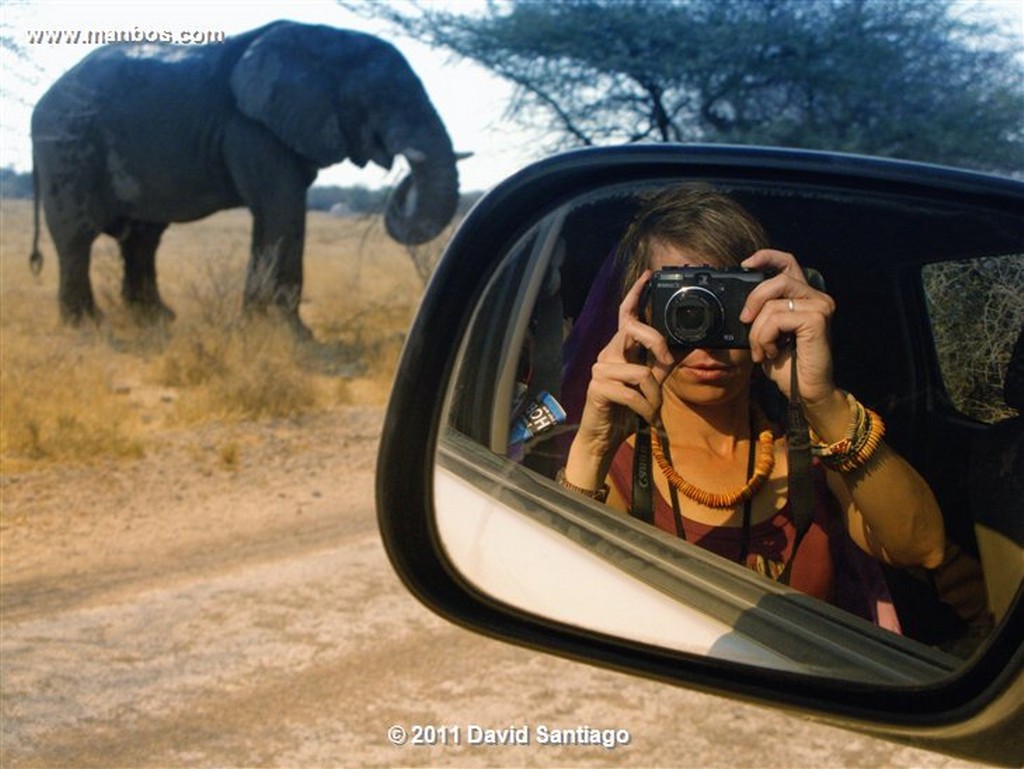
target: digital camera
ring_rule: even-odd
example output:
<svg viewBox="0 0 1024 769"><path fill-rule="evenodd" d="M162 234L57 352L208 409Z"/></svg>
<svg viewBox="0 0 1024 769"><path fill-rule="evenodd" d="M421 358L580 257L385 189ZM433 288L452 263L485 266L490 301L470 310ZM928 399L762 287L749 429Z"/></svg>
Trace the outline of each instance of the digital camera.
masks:
<svg viewBox="0 0 1024 769"><path fill-rule="evenodd" d="M650 309L650 324L664 336L671 348L748 348L749 325L739 322L739 316L749 294L754 287L772 275L766 272L732 268L680 266L666 268L654 273L646 288L647 302Z"/></svg>

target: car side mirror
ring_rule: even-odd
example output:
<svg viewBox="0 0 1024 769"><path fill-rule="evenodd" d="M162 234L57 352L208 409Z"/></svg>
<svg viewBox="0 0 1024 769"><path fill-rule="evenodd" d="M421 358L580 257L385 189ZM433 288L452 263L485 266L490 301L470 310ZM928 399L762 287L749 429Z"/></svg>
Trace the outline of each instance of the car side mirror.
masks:
<svg viewBox="0 0 1024 769"><path fill-rule="evenodd" d="M965 412L945 375L937 337L961 330L968 345L971 329L936 313L929 274L970 264L1019 297L1024 290L1024 184L1006 179L893 161L781 150L658 145L573 152L527 168L484 197L457 230L429 286L400 362L380 448L377 485L379 523L390 559L410 591L440 615L484 634L572 658L823 717L837 723L983 760L1021 764L1024 602L1020 586L1024 553L1019 470L1021 429L1011 408L981 419ZM571 440L587 370L614 320L591 313L595 292L608 287L615 245L646 192L678 181L710 185L742 201L765 225L778 247L807 257L806 265L824 274L841 310L833 327L836 379L885 412L890 442L928 478L943 506L947 531L980 566L975 580L1002 578L1003 605L982 632L961 628L966 647L904 623L899 635L825 601L814 599L562 487L554 480ZM932 575L878 568L894 603L914 607ZM997 433L1010 443L994 476L982 482L970 463ZM980 487L1008 490L1001 498L977 520L972 506ZM998 538L998 563L984 563L975 523ZM530 429L516 430L525 403L533 403L540 420ZM1019 326L1024 314L1011 298L1005 311ZM587 323L592 339L573 334ZM939 627L929 613L924 629Z"/></svg>

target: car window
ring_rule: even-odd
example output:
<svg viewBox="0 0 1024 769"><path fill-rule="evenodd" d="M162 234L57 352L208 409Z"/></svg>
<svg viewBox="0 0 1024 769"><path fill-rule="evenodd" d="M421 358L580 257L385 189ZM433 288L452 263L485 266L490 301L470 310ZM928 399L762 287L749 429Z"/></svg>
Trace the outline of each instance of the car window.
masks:
<svg viewBox="0 0 1024 769"><path fill-rule="evenodd" d="M1004 379L1013 347L1024 324L1024 297L1019 290L1024 283L1024 254L943 262L925 266L921 271L937 361L949 403L959 413L978 421L991 424L1013 416L1017 412L1005 403L1003 392Z"/></svg>

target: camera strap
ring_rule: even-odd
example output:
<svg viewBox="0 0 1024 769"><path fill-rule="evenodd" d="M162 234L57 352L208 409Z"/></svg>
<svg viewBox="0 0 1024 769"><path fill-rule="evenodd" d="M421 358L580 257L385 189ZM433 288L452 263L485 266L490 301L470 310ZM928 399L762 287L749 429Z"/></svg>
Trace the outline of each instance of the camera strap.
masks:
<svg viewBox="0 0 1024 769"><path fill-rule="evenodd" d="M651 426L643 417L637 416L632 471L630 515L654 526L655 521L653 499L654 482L652 473ZM648 352L644 349L641 353L641 362L646 365L648 361Z"/></svg>
<svg viewBox="0 0 1024 769"><path fill-rule="evenodd" d="M643 417L637 417L637 427L635 438L632 473L631 504L630 510L632 516L650 524L654 525L652 458L650 425Z"/></svg>
<svg viewBox="0 0 1024 769"><path fill-rule="evenodd" d="M793 564L799 547L813 520L814 494L814 484L811 472L812 461L809 430L804 413L798 386L796 340L792 339L791 360L790 393L787 418L788 493L790 509L796 531L791 556L779 578L780 583L789 584Z"/></svg>

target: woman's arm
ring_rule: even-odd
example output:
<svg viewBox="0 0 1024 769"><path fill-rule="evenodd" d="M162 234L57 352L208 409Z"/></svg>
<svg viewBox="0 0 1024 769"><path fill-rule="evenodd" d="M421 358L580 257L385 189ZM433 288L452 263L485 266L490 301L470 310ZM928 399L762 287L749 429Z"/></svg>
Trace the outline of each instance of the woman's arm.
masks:
<svg viewBox="0 0 1024 769"><path fill-rule="evenodd" d="M752 291L740 319L751 323L750 339L753 358L789 399L791 350L780 341L785 335L796 340L798 387L809 425L827 446L848 437L854 416L845 395L836 387L832 378L832 359L828 330L836 306L832 298L810 286L793 255L771 250L761 250L745 261L742 266L757 269L773 268L778 274ZM861 466L845 472L828 471L828 484L844 509L851 537L868 553L893 565L935 567L941 563L945 547L944 523L937 503L927 483L908 463L882 441Z"/></svg>
<svg viewBox="0 0 1024 769"><path fill-rule="evenodd" d="M882 441L863 466L846 472L827 471L828 486L844 510L849 534L862 549L883 562L902 567L915 566L934 568L941 564L945 551L944 523L940 509L928 484L906 461ZM852 417L847 399L839 390L826 401L804 408L811 426L825 444L842 440L849 431Z"/></svg>
<svg viewBox="0 0 1024 769"><path fill-rule="evenodd" d="M563 479L574 487L587 491L596 491L602 487L614 453L629 433L627 417L633 413L653 422L661 406L661 386L675 363L663 337L639 318L641 292L650 276L650 271L645 271L627 294L619 308L618 330L610 342L600 353L594 366L579 427L570 448ZM648 351L652 364L640 362L640 352Z"/></svg>

